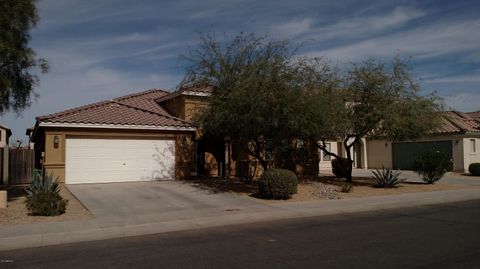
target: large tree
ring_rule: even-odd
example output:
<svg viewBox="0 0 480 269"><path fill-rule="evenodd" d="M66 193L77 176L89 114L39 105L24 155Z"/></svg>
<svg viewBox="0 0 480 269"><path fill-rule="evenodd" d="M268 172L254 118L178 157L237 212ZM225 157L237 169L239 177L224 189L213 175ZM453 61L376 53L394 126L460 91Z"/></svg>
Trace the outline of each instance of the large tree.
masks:
<svg viewBox="0 0 480 269"><path fill-rule="evenodd" d="M38 77L35 73L35 69L43 72L47 72L48 68L47 62L42 58L38 58L33 50L28 45L30 38L30 29L35 26L38 20L37 8L35 0L1 0L0 3L0 114L10 110L18 112L29 106L31 101L31 97L34 93L33 87L38 83Z"/></svg>
<svg viewBox="0 0 480 269"><path fill-rule="evenodd" d="M305 138L313 141L322 152L338 159L342 158L339 153L335 153L328 149L327 141L341 141L346 154L347 164L347 181L352 181L352 171L353 161L351 149L367 136L381 138L394 141L414 139L426 134L438 126L440 118L439 113L443 107L435 95L421 95L419 86L412 75L408 65L396 58L391 67L382 62L372 59L353 65L349 70L342 72L337 71L318 61L306 62L306 76L311 81L305 93L303 111L301 117L304 125L301 129Z"/></svg>
<svg viewBox="0 0 480 269"><path fill-rule="evenodd" d="M242 146L244 151L258 160L264 169L268 169L264 153L266 138L274 140L283 140L296 135L294 115L297 109L300 85L292 64L294 51L289 49L288 43L283 41L270 41L263 37L257 37L253 34L246 34L242 33L232 38L225 38L220 40L210 34L202 35L200 47L184 57L188 60L187 74L182 84L211 85L214 89L209 101L211 105L198 117L198 123L208 134L222 138L228 138Z"/></svg>

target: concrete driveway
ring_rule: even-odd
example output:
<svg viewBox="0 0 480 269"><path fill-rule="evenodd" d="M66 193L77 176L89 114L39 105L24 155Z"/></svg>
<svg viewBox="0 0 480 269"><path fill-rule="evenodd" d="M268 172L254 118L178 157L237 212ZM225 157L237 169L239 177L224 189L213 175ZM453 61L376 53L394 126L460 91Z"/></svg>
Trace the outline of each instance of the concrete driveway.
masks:
<svg viewBox="0 0 480 269"><path fill-rule="evenodd" d="M205 217L256 211L264 209L269 206L262 203L256 202L252 199L244 198L234 194L220 193L213 194L207 191L195 188L188 183L176 181L156 181L154 182L114 183L102 184L89 184L67 185L68 189L94 214L96 218L104 221L128 224L138 224L174 220L189 219L197 217Z"/></svg>

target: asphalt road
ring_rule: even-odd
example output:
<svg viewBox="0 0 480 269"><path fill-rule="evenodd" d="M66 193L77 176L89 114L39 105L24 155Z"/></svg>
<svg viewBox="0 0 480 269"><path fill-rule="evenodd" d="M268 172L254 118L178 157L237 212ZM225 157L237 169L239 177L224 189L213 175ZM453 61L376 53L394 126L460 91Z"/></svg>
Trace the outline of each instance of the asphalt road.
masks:
<svg viewBox="0 0 480 269"><path fill-rule="evenodd" d="M0 268L200 268L480 268L480 201L471 201L433 206L374 212L299 219L180 232L56 246L0 252Z"/></svg>

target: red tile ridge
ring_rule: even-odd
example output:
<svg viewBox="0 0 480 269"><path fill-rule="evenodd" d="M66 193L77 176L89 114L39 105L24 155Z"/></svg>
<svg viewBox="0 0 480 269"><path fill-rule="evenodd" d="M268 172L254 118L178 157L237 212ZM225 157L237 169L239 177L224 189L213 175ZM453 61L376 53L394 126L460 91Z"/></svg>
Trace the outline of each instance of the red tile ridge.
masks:
<svg viewBox="0 0 480 269"><path fill-rule="evenodd" d="M158 88L155 88L151 89L139 92L134 93L119 97L111 99L116 101L126 99L136 97L140 97L138 96L149 94L158 91L160 91L166 94L169 94L170 92L166 90Z"/></svg>
<svg viewBox="0 0 480 269"><path fill-rule="evenodd" d="M168 118L179 121L184 123L191 124L191 123L187 121L180 118L175 117L170 115L167 115L155 112L141 107L135 106L128 104L123 103L114 99L111 102L124 106L139 110L153 114L154 114Z"/></svg>

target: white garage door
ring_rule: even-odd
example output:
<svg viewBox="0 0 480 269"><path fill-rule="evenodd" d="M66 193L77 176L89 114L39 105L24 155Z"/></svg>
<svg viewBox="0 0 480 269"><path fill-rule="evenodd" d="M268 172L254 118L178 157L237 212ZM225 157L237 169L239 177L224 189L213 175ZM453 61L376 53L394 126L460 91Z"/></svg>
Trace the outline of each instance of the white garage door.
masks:
<svg viewBox="0 0 480 269"><path fill-rule="evenodd" d="M120 182L137 181L170 180L174 179L175 171L175 140L169 140L126 139L80 138L66 138L66 184L93 183Z"/></svg>

